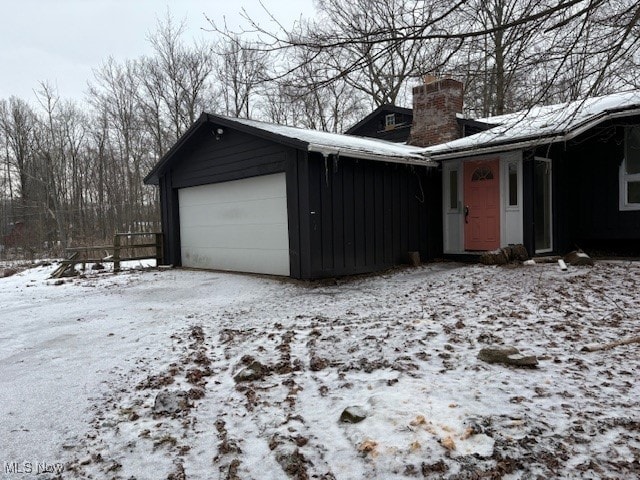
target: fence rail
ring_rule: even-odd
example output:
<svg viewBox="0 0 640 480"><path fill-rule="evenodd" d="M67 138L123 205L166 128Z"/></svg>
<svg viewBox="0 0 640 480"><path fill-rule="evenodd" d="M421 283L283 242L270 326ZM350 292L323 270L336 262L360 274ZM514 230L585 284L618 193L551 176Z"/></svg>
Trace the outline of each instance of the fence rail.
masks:
<svg viewBox="0 0 640 480"><path fill-rule="evenodd" d="M157 265L161 265L163 261L163 251L162 232L128 232L114 234L112 245L73 247L65 249L70 256L61 262L60 266L51 276L57 278L62 276L68 271L73 270L77 264L82 264L83 271L87 263L97 263L114 262L114 273L120 272L121 262L155 258ZM135 242L142 237L144 243ZM94 252L104 252L104 257Z"/></svg>

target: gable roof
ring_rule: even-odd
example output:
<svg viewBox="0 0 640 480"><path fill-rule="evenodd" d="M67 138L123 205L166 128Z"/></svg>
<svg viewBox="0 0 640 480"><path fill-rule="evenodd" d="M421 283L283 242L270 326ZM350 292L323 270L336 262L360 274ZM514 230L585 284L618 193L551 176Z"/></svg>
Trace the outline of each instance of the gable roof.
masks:
<svg viewBox="0 0 640 480"><path fill-rule="evenodd" d="M158 184L158 177L174 156L200 128L207 124L215 126L235 129L262 138L310 152L315 152L325 155L336 155L369 160L427 166L437 165L424 158L421 154L422 148L370 138L312 130L280 125L253 120L235 118L218 115L203 113L200 117L160 160L143 181L148 184Z"/></svg>
<svg viewBox="0 0 640 480"><path fill-rule="evenodd" d="M569 140L606 120L640 114L640 90L636 90L548 106L535 107L515 113L479 119L479 122L497 125L485 131L445 143L424 148L421 152L429 159L438 160L490 153L520 148L527 148Z"/></svg>
<svg viewBox="0 0 640 480"><path fill-rule="evenodd" d="M351 134L369 122L377 117L382 113L396 113L409 116L413 116L413 110L410 108L399 107L391 104L383 104L375 109L374 111L362 119L358 122L347 129L344 133L347 134Z"/></svg>

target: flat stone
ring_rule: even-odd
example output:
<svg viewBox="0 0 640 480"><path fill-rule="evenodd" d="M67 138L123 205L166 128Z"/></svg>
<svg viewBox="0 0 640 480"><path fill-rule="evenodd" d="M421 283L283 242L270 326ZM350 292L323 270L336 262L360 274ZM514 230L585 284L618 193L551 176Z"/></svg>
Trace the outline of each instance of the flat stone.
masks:
<svg viewBox="0 0 640 480"><path fill-rule="evenodd" d="M587 254L583 252L577 251L573 251L564 256L563 260L567 263L573 266L585 266L583 265L593 266L594 264L593 259Z"/></svg>
<svg viewBox="0 0 640 480"><path fill-rule="evenodd" d="M536 356L530 355L515 354L507 356L507 364L512 366L523 367L527 367L532 368L538 366L538 360Z"/></svg>
<svg viewBox="0 0 640 480"><path fill-rule="evenodd" d="M367 415L366 411L362 407L356 406L351 406L346 408L345 408L340 417L340 422L345 423L358 423L366 419Z"/></svg>
<svg viewBox="0 0 640 480"><path fill-rule="evenodd" d="M503 363L508 356L518 354L520 353L519 350L513 347L488 347L480 350L478 355L478 359L488 363Z"/></svg>
<svg viewBox="0 0 640 480"><path fill-rule="evenodd" d="M539 364L536 356L528 356L522 355L518 349L514 347L488 347L480 350L477 358L482 361L492 364L500 364L517 367L526 368L534 368Z"/></svg>

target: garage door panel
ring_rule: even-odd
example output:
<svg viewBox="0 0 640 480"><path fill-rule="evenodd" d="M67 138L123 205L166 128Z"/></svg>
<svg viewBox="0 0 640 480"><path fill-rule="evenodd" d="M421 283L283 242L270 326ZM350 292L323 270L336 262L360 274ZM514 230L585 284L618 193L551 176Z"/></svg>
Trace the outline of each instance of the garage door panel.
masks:
<svg viewBox="0 0 640 480"><path fill-rule="evenodd" d="M243 225L197 226L185 228L187 241L182 241L182 248L230 248L260 250L277 250L289 240L286 231L286 224L252 225L243 224ZM257 226L260 234L259 245L255 238Z"/></svg>
<svg viewBox="0 0 640 480"><path fill-rule="evenodd" d="M197 186L180 189L181 195L181 201L187 206L198 204L203 204L233 202L252 200L259 200L281 195L280 187L285 174L283 174L268 175L227 182ZM241 197L238 196L238 189L244 189ZM242 188L250 184L249 188Z"/></svg>
<svg viewBox="0 0 640 480"><path fill-rule="evenodd" d="M193 268L200 268L259 273L288 276L290 273L288 264L289 260L288 252L272 250L270 251L246 249L190 249L186 251L183 260L183 264L185 261ZM259 264L253 260L257 257L261 258ZM215 264L210 263L212 258L216 259Z"/></svg>
<svg viewBox="0 0 640 480"><path fill-rule="evenodd" d="M182 265L189 267L285 275L289 275L289 241L285 173L179 189L179 204Z"/></svg>
<svg viewBox="0 0 640 480"><path fill-rule="evenodd" d="M266 198L261 200L242 201L237 203L227 202L215 204L195 204L188 206L181 211L181 222L185 225L239 225L243 224L260 225L267 225L276 221L285 225L287 221L286 212L286 198Z"/></svg>

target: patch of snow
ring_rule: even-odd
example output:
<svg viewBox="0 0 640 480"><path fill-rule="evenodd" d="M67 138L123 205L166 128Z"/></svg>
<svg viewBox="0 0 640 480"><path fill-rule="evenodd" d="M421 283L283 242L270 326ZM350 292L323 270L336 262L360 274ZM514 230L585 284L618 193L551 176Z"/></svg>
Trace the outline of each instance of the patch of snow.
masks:
<svg viewBox="0 0 640 480"><path fill-rule="evenodd" d="M56 266L30 268L0 281L0 416L0 462L64 462L63 478L180 478L246 478L433 478L633 478L638 472L640 413L637 344L591 353L579 351L586 343L612 341L636 334L640 305L640 264L635 262L599 262L593 267L560 273L555 264L541 264L535 268L466 266L452 263L435 264L328 285L228 273L178 270L148 270L70 279L58 287L46 278ZM512 346L539 357L539 368L523 370L478 361L478 351L486 346ZM175 413L153 411L156 396L163 391L187 391L189 408ZM253 380L237 382L233 377L254 360L265 366L264 374ZM339 422L341 413L347 406L361 406L368 416L357 424Z"/></svg>

